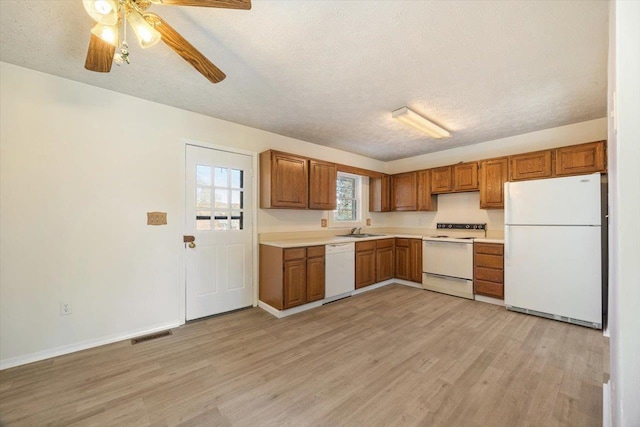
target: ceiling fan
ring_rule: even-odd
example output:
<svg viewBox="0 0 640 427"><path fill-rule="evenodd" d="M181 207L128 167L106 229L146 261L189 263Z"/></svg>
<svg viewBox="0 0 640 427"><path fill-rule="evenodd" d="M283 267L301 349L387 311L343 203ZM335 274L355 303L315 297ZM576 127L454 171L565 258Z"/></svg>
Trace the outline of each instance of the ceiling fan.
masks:
<svg viewBox="0 0 640 427"><path fill-rule="evenodd" d="M87 13L97 22L91 31L91 37L85 64L87 70L98 72L109 72L114 62L119 65L123 63L129 63L129 52L126 40L127 21L131 25L141 47L146 48L151 47L161 40L188 62L207 79L213 83L218 83L227 76L158 15L146 10L153 4L183 6L194 6L251 10L251 0L82 0Z"/></svg>

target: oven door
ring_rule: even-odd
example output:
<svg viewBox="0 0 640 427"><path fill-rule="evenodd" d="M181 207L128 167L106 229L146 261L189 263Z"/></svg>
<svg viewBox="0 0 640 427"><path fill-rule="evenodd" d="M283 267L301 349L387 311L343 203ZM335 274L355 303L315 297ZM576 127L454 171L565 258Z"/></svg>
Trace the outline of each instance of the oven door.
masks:
<svg viewBox="0 0 640 427"><path fill-rule="evenodd" d="M473 244L470 242L445 242L426 240L423 243L423 269L425 273L471 280L473 279Z"/></svg>

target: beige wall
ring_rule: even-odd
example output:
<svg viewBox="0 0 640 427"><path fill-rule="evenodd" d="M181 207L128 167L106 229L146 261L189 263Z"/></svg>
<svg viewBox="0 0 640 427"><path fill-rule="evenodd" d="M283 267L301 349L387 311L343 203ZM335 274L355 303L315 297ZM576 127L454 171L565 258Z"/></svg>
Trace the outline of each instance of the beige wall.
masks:
<svg viewBox="0 0 640 427"><path fill-rule="evenodd" d="M384 163L360 156L224 121L0 62L0 221L2 237L0 241L0 366L6 366L73 350L108 340L180 323L182 234L181 138L258 152L271 148L382 171ZM259 210L257 227L263 232L319 228L323 212ZM167 211L169 225L161 227L146 226L146 211ZM59 302L71 302L73 315L59 316Z"/></svg>

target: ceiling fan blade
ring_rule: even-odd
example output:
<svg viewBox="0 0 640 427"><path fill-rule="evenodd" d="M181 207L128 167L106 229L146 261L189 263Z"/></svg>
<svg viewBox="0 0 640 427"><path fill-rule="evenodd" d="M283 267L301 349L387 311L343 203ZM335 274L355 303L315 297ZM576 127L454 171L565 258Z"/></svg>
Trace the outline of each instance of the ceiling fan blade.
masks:
<svg viewBox="0 0 640 427"><path fill-rule="evenodd" d="M190 6L222 8L237 9L242 9L247 10L251 9L251 0L151 0L153 3L165 5Z"/></svg>
<svg viewBox="0 0 640 427"><path fill-rule="evenodd" d="M113 59L115 52L115 46L110 44L93 34L92 33L85 62L85 68L90 71L107 73L110 72L113 63Z"/></svg>
<svg viewBox="0 0 640 427"><path fill-rule="evenodd" d="M223 80L226 76L223 72L212 63L201 53L160 17L153 13L145 13L144 18L162 35L161 40L188 62L199 72L210 81L213 83L217 83Z"/></svg>

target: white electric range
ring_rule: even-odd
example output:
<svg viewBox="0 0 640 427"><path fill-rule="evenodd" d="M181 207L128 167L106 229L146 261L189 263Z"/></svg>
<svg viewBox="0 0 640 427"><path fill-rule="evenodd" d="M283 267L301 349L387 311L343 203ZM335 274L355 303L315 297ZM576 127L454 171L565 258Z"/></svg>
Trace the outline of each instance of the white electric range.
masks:
<svg viewBox="0 0 640 427"><path fill-rule="evenodd" d="M469 299L474 299L473 286L473 239L485 237L486 233L486 224L469 224L437 223L439 234L432 236L423 237L423 249L422 253L423 259L423 288L429 290L448 294Z"/></svg>

